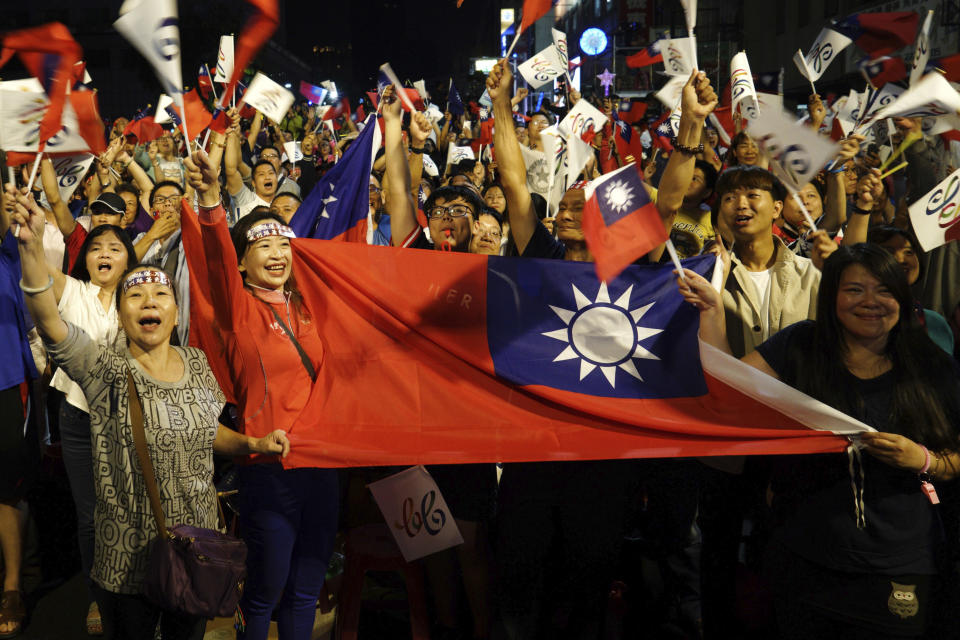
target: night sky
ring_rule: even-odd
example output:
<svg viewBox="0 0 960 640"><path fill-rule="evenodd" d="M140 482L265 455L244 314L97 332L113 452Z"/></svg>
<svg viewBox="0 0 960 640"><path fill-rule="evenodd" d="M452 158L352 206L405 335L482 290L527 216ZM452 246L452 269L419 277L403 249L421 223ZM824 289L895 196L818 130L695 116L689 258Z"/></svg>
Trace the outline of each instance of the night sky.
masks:
<svg viewBox="0 0 960 640"><path fill-rule="evenodd" d="M315 84L331 78L353 101L375 85L377 68L388 60L402 80L424 78L435 97L452 74L465 98L482 90L479 80L469 81L470 57L497 55L500 4L482 0L466 0L458 10L455 0L342 0L280 0L281 23L273 38L252 64L281 83L291 82L295 91L301 79ZM101 113L109 118L130 113L156 100L161 88L148 64L112 27L122 1L94 2L87 0L38 0L4 9L3 30L33 26L56 20L65 23L83 48L99 97ZM179 1L183 77L186 86L194 86L197 67L204 62L214 67L220 34L240 33L249 13L249 5L241 0ZM27 75L15 60L0 71L0 78L11 79Z"/></svg>

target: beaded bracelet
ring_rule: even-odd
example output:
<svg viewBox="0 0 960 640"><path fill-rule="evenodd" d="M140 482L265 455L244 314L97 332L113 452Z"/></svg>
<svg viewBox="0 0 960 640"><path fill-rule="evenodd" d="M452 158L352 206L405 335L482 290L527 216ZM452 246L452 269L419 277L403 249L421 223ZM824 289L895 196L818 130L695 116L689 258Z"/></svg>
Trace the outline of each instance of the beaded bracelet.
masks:
<svg viewBox="0 0 960 640"><path fill-rule="evenodd" d="M704 145L702 142L696 147L691 147L679 144L674 136L672 141L672 145L675 150L683 154L693 156L704 152Z"/></svg>

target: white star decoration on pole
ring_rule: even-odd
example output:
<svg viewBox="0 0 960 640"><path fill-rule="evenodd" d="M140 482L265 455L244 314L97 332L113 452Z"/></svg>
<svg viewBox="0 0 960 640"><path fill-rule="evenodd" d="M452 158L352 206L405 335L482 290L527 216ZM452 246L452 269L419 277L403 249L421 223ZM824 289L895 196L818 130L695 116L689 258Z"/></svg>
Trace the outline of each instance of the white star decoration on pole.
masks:
<svg viewBox="0 0 960 640"><path fill-rule="evenodd" d="M638 343L662 332L662 330L639 326L639 322L655 302L633 310L629 309L632 284L616 301L611 303L606 283L601 282L596 298L593 302L574 285L572 287L577 309L573 311L550 305L551 310L567 325L561 329L541 334L568 344L553 362L580 358L580 381L598 367L611 386L615 388L617 368L622 369L638 380L643 380L632 359L660 359Z"/></svg>

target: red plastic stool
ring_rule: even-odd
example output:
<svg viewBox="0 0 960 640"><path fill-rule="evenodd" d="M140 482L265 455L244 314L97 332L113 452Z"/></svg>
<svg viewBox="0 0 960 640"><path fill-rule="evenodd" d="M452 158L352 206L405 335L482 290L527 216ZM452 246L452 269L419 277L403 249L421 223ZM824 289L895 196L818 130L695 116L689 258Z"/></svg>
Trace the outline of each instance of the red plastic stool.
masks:
<svg viewBox="0 0 960 640"><path fill-rule="evenodd" d="M420 565L406 562L385 524L369 524L349 530L346 535L344 554L344 577L340 592L336 626L336 640L357 640L364 574L368 571L397 571L404 575L410 614L412 640L429 640L429 626L426 605L426 595L423 571Z"/></svg>

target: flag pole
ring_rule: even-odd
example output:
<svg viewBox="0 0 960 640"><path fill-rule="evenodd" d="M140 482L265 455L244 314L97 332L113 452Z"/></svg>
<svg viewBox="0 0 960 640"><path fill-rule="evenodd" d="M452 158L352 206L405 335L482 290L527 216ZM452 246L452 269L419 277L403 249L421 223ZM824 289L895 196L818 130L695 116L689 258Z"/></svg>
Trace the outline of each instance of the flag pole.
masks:
<svg viewBox="0 0 960 640"><path fill-rule="evenodd" d="M523 31L519 29L506 53L505 57L509 59L515 47L522 32Z"/></svg>
<svg viewBox="0 0 960 640"><path fill-rule="evenodd" d="M32 189L33 184L36 177L43 153L38 151L29 178L27 185L27 192L29 193Z"/></svg>
<svg viewBox="0 0 960 640"><path fill-rule="evenodd" d="M668 237L665 243L666 248L673 263L677 271L679 277L681 281L686 282L684 272L674 245L669 237Z"/></svg>
<svg viewBox="0 0 960 640"><path fill-rule="evenodd" d="M215 83L213 80L213 76L210 74L208 65L204 62L204 67L207 73L207 75L210 79L211 87L214 97L214 102L218 101L217 93L215 87Z"/></svg>

